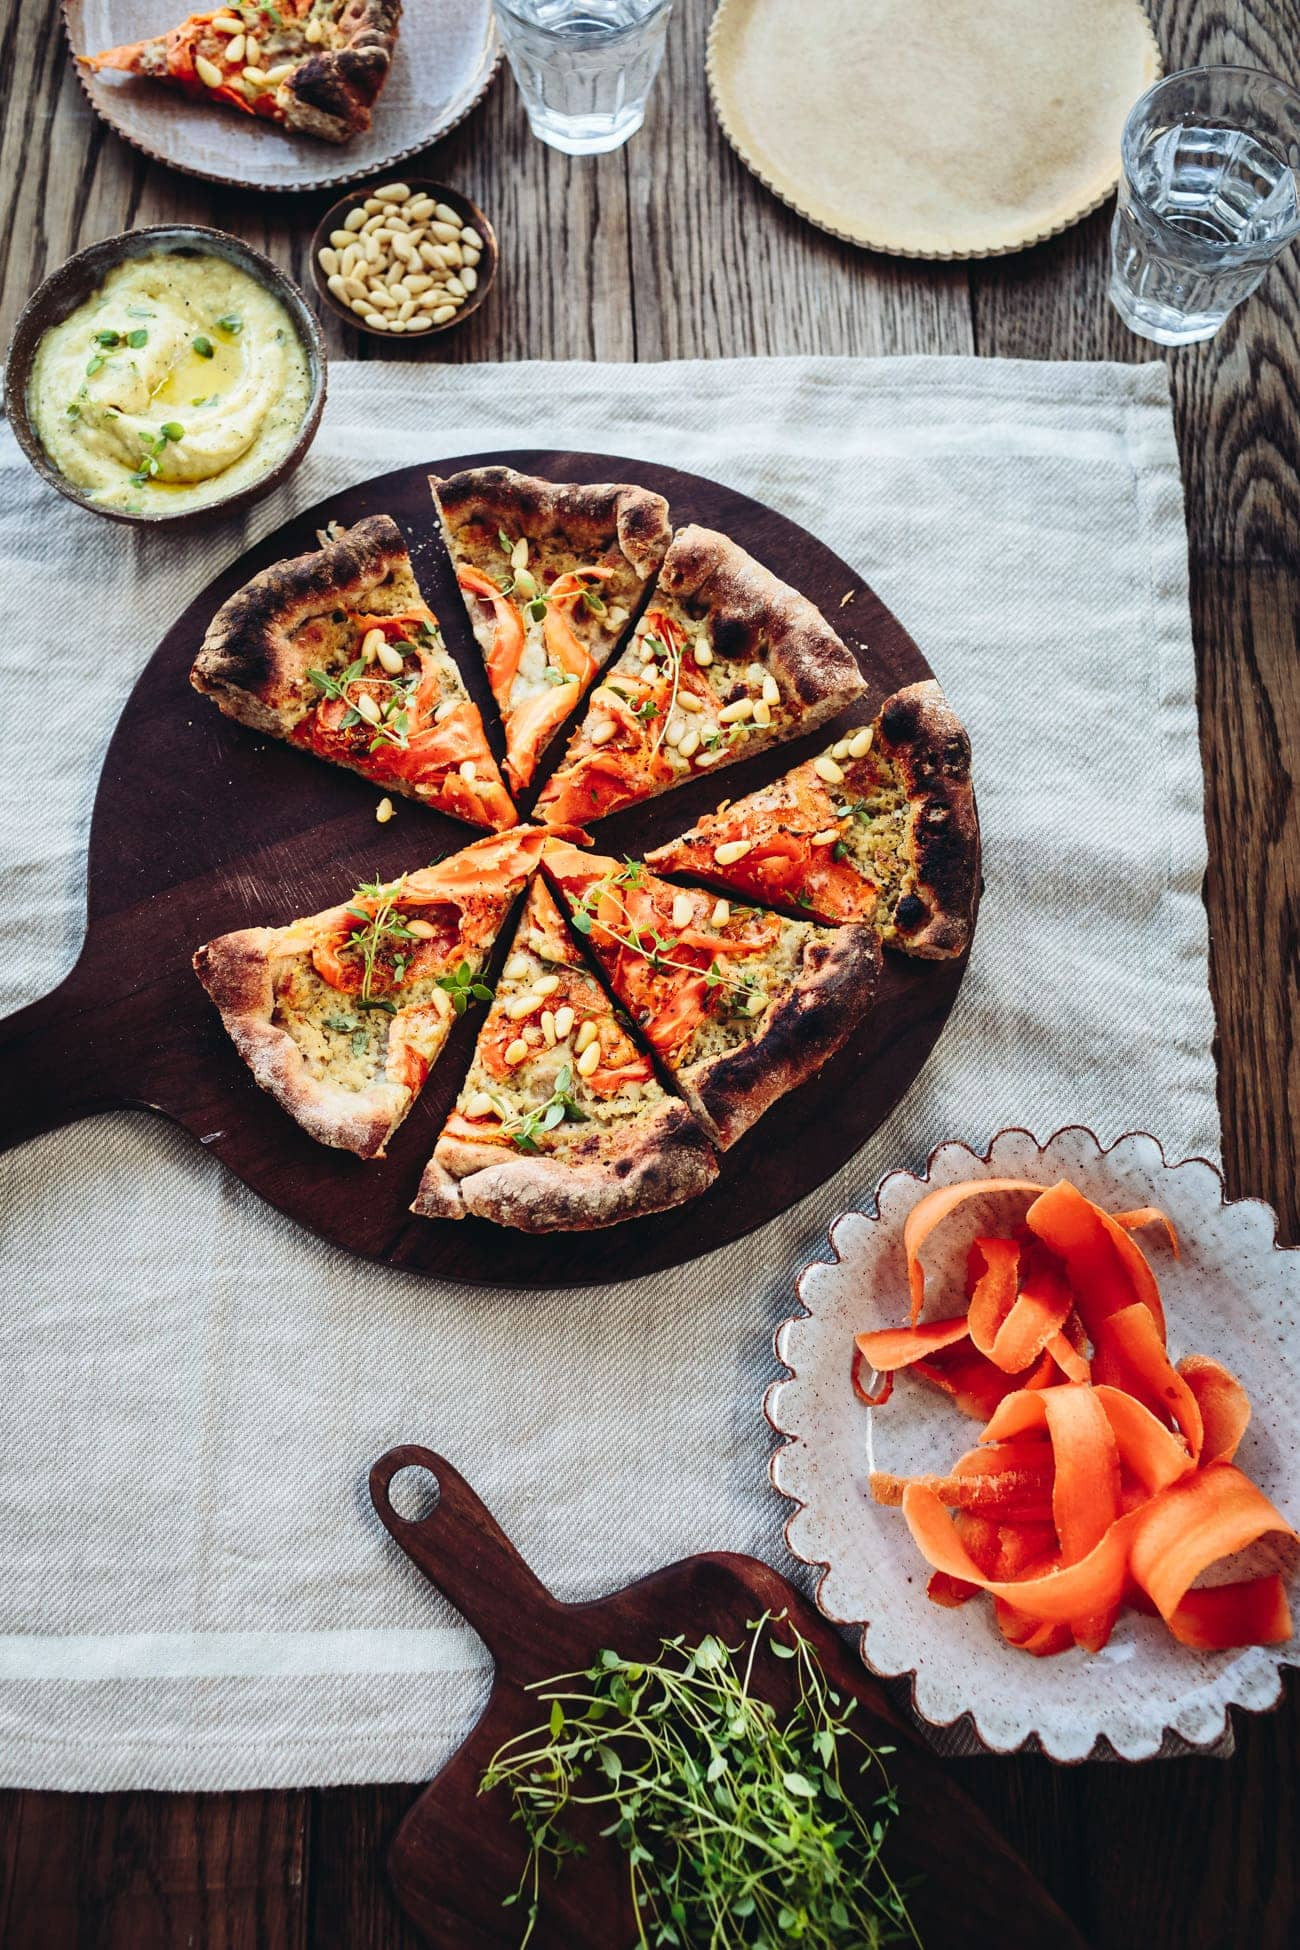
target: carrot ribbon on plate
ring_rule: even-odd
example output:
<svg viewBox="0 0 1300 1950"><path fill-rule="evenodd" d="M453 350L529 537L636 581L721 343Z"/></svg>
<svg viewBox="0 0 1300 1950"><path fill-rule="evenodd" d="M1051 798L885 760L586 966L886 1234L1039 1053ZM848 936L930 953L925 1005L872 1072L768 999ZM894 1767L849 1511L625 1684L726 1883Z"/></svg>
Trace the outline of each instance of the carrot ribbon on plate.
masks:
<svg viewBox="0 0 1300 1950"><path fill-rule="evenodd" d="M928 1595L941 1606L959 1606L985 1590L1007 1642L1038 1656L1106 1644L1123 1603L1156 1611L1179 1642L1203 1651L1285 1641L1292 1631L1286 1591L1277 1573L1199 1588L1201 1574L1269 1536L1300 1542L1291 1526L1233 1461L1251 1414L1242 1383L1203 1354L1170 1362L1159 1284L1133 1233L1159 1224L1177 1256L1178 1238L1167 1216L1152 1206L1110 1216L1066 1180L1046 1189L1022 1179L986 1179L938 1188L919 1201L904 1225L911 1324L856 1336L852 1378L860 1398L876 1408L890 1400L895 1373L907 1368L984 1423L977 1444L946 1474L909 1478L873 1472L870 1488L878 1503L900 1505L914 1540L932 1568ZM1032 1198L1013 1236L980 1236L969 1249L965 1314L922 1322L926 1287L920 1251L936 1228L968 1201L997 1193L1028 1193ZM881 1378L873 1390L861 1379L864 1366Z"/></svg>

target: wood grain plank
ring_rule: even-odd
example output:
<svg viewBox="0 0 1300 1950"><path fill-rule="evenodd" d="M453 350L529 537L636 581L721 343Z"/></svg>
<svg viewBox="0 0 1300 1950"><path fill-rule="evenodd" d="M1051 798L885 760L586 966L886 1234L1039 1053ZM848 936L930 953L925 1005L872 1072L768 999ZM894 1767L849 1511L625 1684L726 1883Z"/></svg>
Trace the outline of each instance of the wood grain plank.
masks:
<svg viewBox="0 0 1300 1950"><path fill-rule="evenodd" d="M416 1792L410 1785L317 1790L312 1798L312 1879L305 1950L406 1950L420 1950L422 1941L397 1904L382 1873L382 1864L397 1828L411 1807Z"/></svg>
<svg viewBox="0 0 1300 1950"><path fill-rule="evenodd" d="M736 353L953 351L1017 357L1169 359L1187 492L1211 865L1207 881L1228 1183L1276 1203L1287 1239L1300 1240L1296 1131L1300 1118L1296 1025L1300 862L1296 783L1300 759L1300 411L1300 259L1291 252L1213 344L1167 356L1127 333L1105 300L1109 209L1030 254L963 267L917 266L857 252L807 228L748 175L714 125L705 100L703 38L711 0L678 0L666 67L642 135L621 155L592 162L564 159L534 144L508 75L465 126L411 167L466 188L498 224L504 253L500 284L484 314L425 355L445 359L708 357ZM404 1786L249 1796L0 1796L0 1942L29 1950L100 1945L406 1950L413 1941L382 1885L381 1845L413 1794ZM1281 1713L1239 1726L1234 1760L1060 1770L1033 1758L955 1762L954 1769L1100 1946L1281 1949L1300 1928L1294 1852L1300 1704L1293 1681ZM27 292L76 247L130 225L184 217L240 231L303 279L306 241L329 196L253 198L216 190L146 163L99 125L71 73L55 0L23 0L0 20L0 183L8 209L0 235L0 331L5 341ZM1300 0L1148 0L1169 68L1227 58L1300 79ZM405 349L363 342L326 317L332 355L403 358Z"/></svg>
<svg viewBox="0 0 1300 1950"><path fill-rule="evenodd" d="M663 71L643 135L625 150L630 186L631 277L636 309L637 357L647 359L822 353L968 352L973 349L966 269L963 265L918 265L863 252L811 228L755 180L726 141L708 105L704 66L710 0L677 0Z"/></svg>
<svg viewBox="0 0 1300 1950"><path fill-rule="evenodd" d="M19 1950L66 1950L93 1943L98 1950L260 1950L299 1950L306 1940L305 1864L308 1797L303 1794L261 1792L242 1795L19 1795L15 1826L17 1839L3 1942Z"/></svg>
<svg viewBox="0 0 1300 1950"><path fill-rule="evenodd" d="M23 1795L19 1792L11 1790L0 1793L0 1946L10 1943L9 1921L20 1838Z"/></svg>
<svg viewBox="0 0 1300 1950"><path fill-rule="evenodd" d="M1210 862L1206 891L1211 930L1211 973L1218 1019L1219 1091L1224 1133L1224 1163L1231 1191L1265 1197L1278 1209L1284 1243L1300 1242L1300 1194L1297 1190L1297 1128L1300 1117L1300 1057L1296 1045L1300 927L1300 858L1296 811L1300 772L1300 683L1297 632L1300 586L1294 542L1289 567L1196 562L1193 594L1199 644L1203 749Z"/></svg>

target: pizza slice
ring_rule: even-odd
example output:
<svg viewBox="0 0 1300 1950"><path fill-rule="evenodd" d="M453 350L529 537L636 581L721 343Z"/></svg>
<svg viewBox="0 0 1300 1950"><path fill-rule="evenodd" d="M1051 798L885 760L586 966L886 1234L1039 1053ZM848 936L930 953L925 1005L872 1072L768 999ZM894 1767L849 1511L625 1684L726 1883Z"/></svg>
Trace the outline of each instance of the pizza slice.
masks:
<svg viewBox="0 0 1300 1950"><path fill-rule="evenodd" d="M547 745L578 705L615 648L667 548L670 534L667 504L662 497L636 486L556 484L495 465L430 480L448 548L505 728L507 777L517 790L527 786Z"/></svg>
<svg viewBox="0 0 1300 1950"><path fill-rule="evenodd" d="M979 830L971 782L969 738L936 683L932 679L902 689L886 701L872 725L861 728L765 787L702 818L691 830L647 854L647 863L658 870L696 875L722 888L829 923L875 921L885 944L919 957L946 958L963 954L970 941L980 870Z"/></svg>
<svg viewBox="0 0 1300 1950"><path fill-rule="evenodd" d="M91 72L113 70L152 79L178 90L192 100L220 103L293 132L342 143L370 128L372 107L388 76L400 20L400 0L271 0L232 0L232 4L194 15L162 35L76 59Z"/></svg>
<svg viewBox="0 0 1300 1950"><path fill-rule="evenodd" d="M667 1093L572 940L548 889L539 877L534 882L468 1074L423 1176L413 1212L455 1219L472 1214L531 1232L598 1228L680 1204L704 1191L718 1174L718 1157L701 1127L682 1102Z"/></svg>
<svg viewBox="0 0 1300 1950"><path fill-rule="evenodd" d="M703 890L675 886L650 873L642 863L595 855L557 838L546 847L542 865L607 976L611 988L714 1140L726 1150L780 1097L807 1079L846 1041L871 1010L881 963L879 938L873 926L859 924L830 929L729 902Z"/></svg>
<svg viewBox="0 0 1300 1950"><path fill-rule="evenodd" d="M856 660L814 605L722 535L693 525L673 535L653 595L627 647L593 692L589 711L538 801L537 815L554 824L584 823L812 729L834 716L866 688Z"/></svg>
<svg viewBox="0 0 1300 1950"><path fill-rule="evenodd" d="M238 721L361 774L387 791L400 793L477 825L504 830L517 817L488 744L482 719L444 645L436 619L422 599L398 525L383 515L368 518L305 555L275 564L244 585L223 605L210 625L191 672L192 685Z"/></svg>
<svg viewBox="0 0 1300 1950"><path fill-rule="evenodd" d="M446 1040L454 1016L489 992L478 982L482 967L510 907L535 866L546 837L540 829L523 827L480 839L444 861L386 883L365 883L340 905L281 927L252 927L225 935L199 948L192 961L238 1051L259 1083L318 1142L377 1158L417 1097Z"/></svg>

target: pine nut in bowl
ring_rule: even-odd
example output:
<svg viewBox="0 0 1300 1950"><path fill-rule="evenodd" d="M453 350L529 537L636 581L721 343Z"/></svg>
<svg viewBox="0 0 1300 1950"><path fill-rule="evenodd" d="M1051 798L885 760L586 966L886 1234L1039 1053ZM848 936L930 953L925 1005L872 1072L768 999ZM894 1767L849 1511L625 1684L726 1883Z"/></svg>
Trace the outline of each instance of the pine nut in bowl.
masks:
<svg viewBox="0 0 1300 1950"><path fill-rule="evenodd" d="M495 279L500 255L495 234L484 214L460 191L427 180L407 177L359 187L333 205L321 219L311 243L312 272L323 300L343 322L380 340L424 343L461 324L481 306Z"/></svg>
<svg viewBox="0 0 1300 1950"><path fill-rule="evenodd" d="M269 260L234 236L199 225L154 226L105 239L72 257L38 288L22 311L9 346L4 405L22 450L44 480L78 505L115 520L146 526L189 521L247 506L288 476L304 457L318 427L326 392L326 351L316 315L298 287Z"/></svg>

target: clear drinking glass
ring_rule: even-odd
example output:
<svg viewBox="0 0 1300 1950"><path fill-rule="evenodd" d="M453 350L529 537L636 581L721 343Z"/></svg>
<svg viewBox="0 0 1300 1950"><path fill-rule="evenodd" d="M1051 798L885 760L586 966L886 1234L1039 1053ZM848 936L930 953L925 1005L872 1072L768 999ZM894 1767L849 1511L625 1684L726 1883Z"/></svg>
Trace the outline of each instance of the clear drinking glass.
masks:
<svg viewBox="0 0 1300 1950"><path fill-rule="evenodd" d="M495 0L495 11L506 52L536 137L567 154L594 154L616 149L641 127L648 96L661 63L672 0Z"/></svg>
<svg viewBox="0 0 1300 1950"><path fill-rule="evenodd" d="M1111 300L1127 325L1138 334L1169 346L1212 338L1230 311L1258 286L1268 266L1300 230L1300 93L1263 72L1224 67L1182 70L1154 85L1131 110L1122 139L1122 172L1112 232Z"/></svg>

